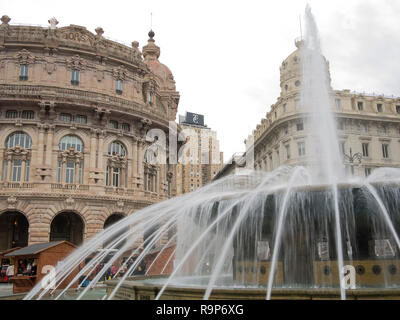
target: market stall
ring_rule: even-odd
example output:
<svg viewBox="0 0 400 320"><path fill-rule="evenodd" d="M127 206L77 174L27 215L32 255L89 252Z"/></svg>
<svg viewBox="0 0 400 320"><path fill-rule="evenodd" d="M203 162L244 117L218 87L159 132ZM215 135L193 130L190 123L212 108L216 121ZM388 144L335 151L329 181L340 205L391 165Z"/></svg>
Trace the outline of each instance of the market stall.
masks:
<svg viewBox="0 0 400 320"><path fill-rule="evenodd" d="M76 246L70 242L64 241L56 241L58 242L43 243L35 244L12 252L5 255L8 258L14 258L14 277L10 278L13 284L13 293L19 293L28 292L38 283L55 267L59 264L70 254L75 250ZM74 270L61 284L58 288L60 289L64 288L73 278L79 270ZM77 283L71 286L71 288L77 288Z"/></svg>
<svg viewBox="0 0 400 320"><path fill-rule="evenodd" d="M15 251L20 249L20 247L16 247L16 248L9 249L2 252L0 252L0 264L1 262L0 271L0 283L6 283L8 282L8 278L6 275L7 270L10 265L14 265L14 258L12 257L5 257L6 254L11 253Z"/></svg>

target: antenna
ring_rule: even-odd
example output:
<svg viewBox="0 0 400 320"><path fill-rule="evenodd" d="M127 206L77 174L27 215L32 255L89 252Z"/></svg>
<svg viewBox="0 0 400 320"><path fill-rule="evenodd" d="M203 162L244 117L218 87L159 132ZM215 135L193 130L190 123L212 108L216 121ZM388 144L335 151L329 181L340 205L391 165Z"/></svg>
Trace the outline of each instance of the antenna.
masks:
<svg viewBox="0 0 400 320"><path fill-rule="evenodd" d="M150 28L152 31L152 11L151 14L151 28Z"/></svg>

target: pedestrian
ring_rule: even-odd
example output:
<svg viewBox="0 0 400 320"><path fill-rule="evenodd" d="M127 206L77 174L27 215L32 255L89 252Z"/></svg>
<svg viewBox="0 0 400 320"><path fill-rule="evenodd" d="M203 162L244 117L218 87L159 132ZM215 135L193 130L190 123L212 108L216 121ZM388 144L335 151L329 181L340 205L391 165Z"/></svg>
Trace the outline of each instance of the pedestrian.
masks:
<svg viewBox="0 0 400 320"><path fill-rule="evenodd" d="M14 265L12 264L13 265L9 265L6 271L6 275L8 279L8 283L12 282L10 280L10 278L14 276Z"/></svg>
<svg viewBox="0 0 400 320"><path fill-rule="evenodd" d="M116 276L117 270L117 269L115 265L112 265L111 270L111 274L114 279L115 274Z"/></svg>

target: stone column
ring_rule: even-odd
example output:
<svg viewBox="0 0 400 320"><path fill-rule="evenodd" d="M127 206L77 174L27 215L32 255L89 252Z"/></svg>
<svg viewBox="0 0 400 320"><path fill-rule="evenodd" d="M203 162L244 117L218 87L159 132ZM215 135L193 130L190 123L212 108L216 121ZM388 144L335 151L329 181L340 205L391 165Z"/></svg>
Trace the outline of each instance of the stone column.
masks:
<svg viewBox="0 0 400 320"><path fill-rule="evenodd" d="M75 176L74 180L75 179L74 183L77 184L79 184L79 160L75 162Z"/></svg>
<svg viewBox="0 0 400 320"><path fill-rule="evenodd" d="M26 168L26 160L27 162L26 158L23 158L22 161L21 177L21 181L20 181L21 183L25 182Z"/></svg>
<svg viewBox="0 0 400 320"><path fill-rule="evenodd" d="M138 172L139 184L141 185L140 188L143 189L144 185L144 167L143 163L144 153L145 142L146 141L142 140L139 142L138 149L138 163L137 161L138 168Z"/></svg>
<svg viewBox="0 0 400 320"><path fill-rule="evenodd" d="M36 160L37 162L37 166L40 167L43 163L43 155L44 149L43 151L44 143L44 126L40 124L41 125L38 125L39 130L38 141L38 147Z"/></svg>
<svg viewBox="0 0 400 320"><path fill-rule="evenodd" d="M136 139L134 139L132 145L132 162L131 175L133 183L133 188L137 188L137 184L136 184L138 173L138 143Z"/></svg>
<svg viewBox="0 0 400 320"><path fill-rule="evenodd" d="M97 167L103 171L103 154L104 136L104 132L101 132L99 135L98 152L98 156Z"/></svg>
<svg viewBox="0 0 400 320"><path fill-rule="evenodd" d="M51 168L52 162L52 154L53 140L54 126L49 126L48 130L47 139L46 146L47 144L46 155L46 165L50 166Z"/></svg>
<svg viewBox="0 0 400 320"><path fill-rule="evenodd" d="M61 159L61 168L60 183L63 184L65 183L65 179L66 159L62 158L64 159Z"/></svg>
<svg viewBox="0 0 400 320"><path fill-rule="evenodd" d="M96 145L97 135L95 130L93 128L91 131L90 154L90 160L89 169L90 171L95 169L96 167Z"/></svg>
<svg viewBox="0 0 400 320"><path fill-rule="evenodd" d="M8 158L7 156L8 164L7 173L7 177L6 181L9 182L11 181L11 176L12 162L12 158L10 155Z"/></svg>

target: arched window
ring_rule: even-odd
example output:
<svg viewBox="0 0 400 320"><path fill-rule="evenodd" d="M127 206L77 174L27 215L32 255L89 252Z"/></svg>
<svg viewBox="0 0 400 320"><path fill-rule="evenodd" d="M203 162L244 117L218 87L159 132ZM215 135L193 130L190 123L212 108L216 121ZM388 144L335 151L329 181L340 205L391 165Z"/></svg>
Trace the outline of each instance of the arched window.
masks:
<svg viewBox="0 0 400 320"><path fill-rule="evenodd" d="M2 180L14 182L29 181L30 169L30 151L32 144L32 140L29 135L23 132L13 132L6 140L6 147L3 165ZM16 150L12 148L19 147L26 150L22 151L20 150Z"/></svg>
<svg viewBox="0 0 400 320"><path fill-rule="evenodd" d="M62 151L68 150L72 147L75 150L79 152L82 152L84 146L82 140L78 137L74 135L66 135L68 136L64 136L60 141L59 146L60 150L64 150Z"/></svg>
<svg viewBox="0 0 400 320"><path fill-rule="evenodd" d="M29 135L23 132L14 132L7 138L6 143L6 148L12 148L16 146L19 146L25 149L30 149L32 145L32 141Z"/></svg>
<svg viewBox="0 0 400 320"><path fill-rule="evenodd" d="M111 143L110 143L108 147L108 154L111 155L119 155L123 157L127 156L126 155L126 151L125 148L120 142L116 141L115 141Z"/></svg>
<svg viewBox="0 0 400 320"><path fill-rule="evenodd" d="M58 167L57 174L57 183L78 184L82 184L83 172L83 153L84 145L81 139L74 135L67 135L60 140L59 145L60 150L65 152L59 153ZM72 148L75 152L68 152Z"/></svg>
<svg viewBox="0 0 400 320"><path fill-rule="evenodd" d="M108 154L110 157L106 170L106 185L116 187L127 187L127 162L124 158L126 157L126 151L125 147L121 143L117 141L112 141L108 146Z"/></svg>

